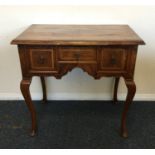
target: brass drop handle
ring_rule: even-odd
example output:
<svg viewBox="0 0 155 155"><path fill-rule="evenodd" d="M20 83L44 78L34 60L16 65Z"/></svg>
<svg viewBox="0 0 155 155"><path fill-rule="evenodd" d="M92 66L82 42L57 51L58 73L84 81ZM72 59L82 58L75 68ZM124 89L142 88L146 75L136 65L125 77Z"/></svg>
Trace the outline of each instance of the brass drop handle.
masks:
<svg viewBox="0 0 155 155"><path fill-rule="evenodd" d="M80 53L75 53L74 56L76 59L77 60L79 60L80 56Z"/></svg>
<svg viewBox="0 0 155 155"><path fill-rule="evenodd" d="M116 63L116 58L113 56L112 56L110 61L112 65L115 65Z"/></svg>
<svg viewBox="0 0 155 155"><path fill-rule="evenodd" d="M44 64L45 62L45 57L41 56L40 56L38 60L39 64Z"/></svg>

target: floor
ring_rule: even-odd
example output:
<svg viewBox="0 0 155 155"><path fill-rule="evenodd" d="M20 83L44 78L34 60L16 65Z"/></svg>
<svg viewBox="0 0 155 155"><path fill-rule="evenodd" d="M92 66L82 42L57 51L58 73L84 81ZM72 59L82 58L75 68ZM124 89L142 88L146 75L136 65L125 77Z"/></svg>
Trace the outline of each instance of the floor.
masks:
<svg viewBox="0 0 155 155"><path fill-rule="evenodd" d="M137 102L139 101L133 103L128 114L128 122L129 136L126 140L119 136L120 120L123 107L123 102L120 102L116 105L109 101L50 101L46 104L42 104L42 102L36 101L34 103L37 111L38 125L38 135L33 138L29 136L30 121L30 117L29 112L24 101L0 101L0 148L15 148L28 149L32 148L36 149L38 148L47 149L45 148L62 149L118 149L116 148L125 149L129 149L133 148L138 149L150 148L155 148L155 102Z"/></svg>

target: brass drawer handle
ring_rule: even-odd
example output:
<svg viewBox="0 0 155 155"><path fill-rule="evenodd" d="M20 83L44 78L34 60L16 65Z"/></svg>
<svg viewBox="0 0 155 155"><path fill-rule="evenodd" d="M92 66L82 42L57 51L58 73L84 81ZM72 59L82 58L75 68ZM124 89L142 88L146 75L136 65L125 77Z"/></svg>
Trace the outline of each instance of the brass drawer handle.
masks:
<svg viewBox="0 0 155 155"><path fill-rule="evenodd" d="M79 60L80 56L80 53L75 53L74 56L76 59L77 60Z"/></svg>
<svg viewBox="0 0 155 155"><path fill-rule="evenodd" d="M39 65L40 64L44 64L45 62L45 58L42 56L40 56L38 60Z"/></svg>
<svg viewBox="0 0 155 155"><path fill-rule="evenodd" d="M114 65L116 64L116 60L114 56L112 56L110 62L113 66Z"/></svg>

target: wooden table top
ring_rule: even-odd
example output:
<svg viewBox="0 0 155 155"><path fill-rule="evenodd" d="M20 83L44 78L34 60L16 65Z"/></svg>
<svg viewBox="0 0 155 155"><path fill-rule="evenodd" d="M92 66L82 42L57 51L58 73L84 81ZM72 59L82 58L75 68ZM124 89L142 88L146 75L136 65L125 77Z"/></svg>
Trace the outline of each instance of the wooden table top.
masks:
<svg viewBox="0 0 155 155"><path fill-rule="evenodd" d="M132 45L145 44L143 40L127 25L57 25L37 24L33 24L21 34L10 43L15 44L25 44L36 45L34 44L41 45Z"/></svg>

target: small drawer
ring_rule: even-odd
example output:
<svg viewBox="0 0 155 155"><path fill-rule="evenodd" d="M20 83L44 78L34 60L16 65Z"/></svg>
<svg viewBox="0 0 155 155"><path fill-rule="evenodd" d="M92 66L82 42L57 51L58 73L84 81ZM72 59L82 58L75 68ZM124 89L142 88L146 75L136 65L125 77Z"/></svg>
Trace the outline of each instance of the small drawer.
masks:
<svg viewBox="0 0 155 155"><path fill-rule="evenodd" d="M74 62L82 62L89 63L87 62L91 63L92 61L92 63L96 62L97 52L95 47L70 47L66 46L68 47L59 47L58 52L58 58L60 62L65 62L63 63L70 61L71 63Z"/></svg>
<svg viewBox="0 0 155 155"><path fill-rule="evenodd" d="M128 51L124 48L116 48L108 47L110 48L103 47L101 50L101 54L99 60L100 58L100 69L103 70L117 70L121 71L125 70L126 65L127 63Z"/></svg>
<svg viewBox="0 0 155 155"><path fill-rule="evenodd" d="M54 70L55 67L54 60L55 62L54 57L54 53L53 49L31 49L29 50L30 62L30 66L31 70Z"/></svg>

